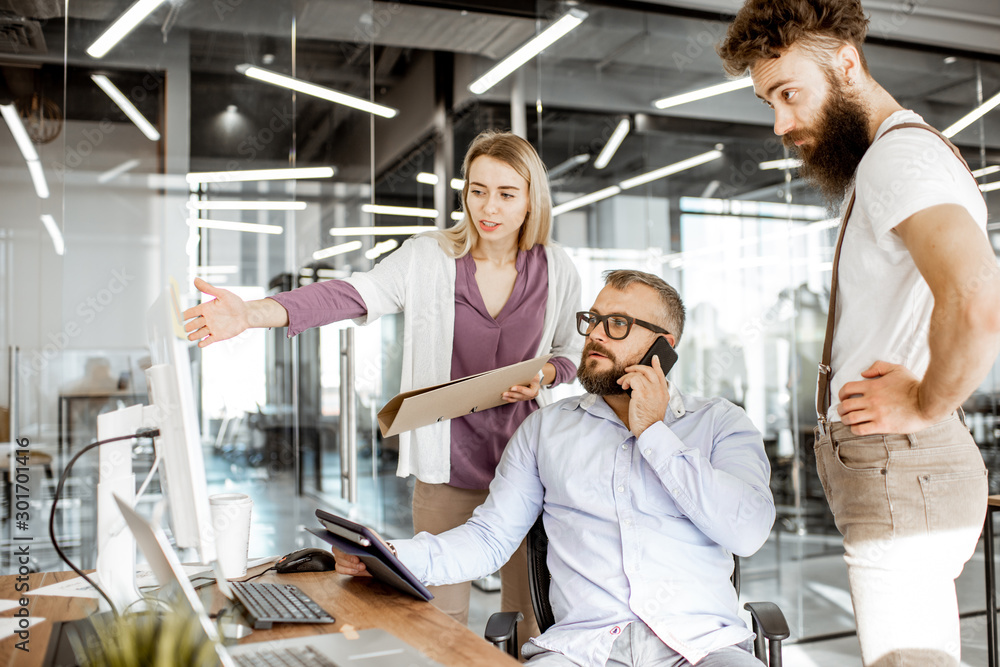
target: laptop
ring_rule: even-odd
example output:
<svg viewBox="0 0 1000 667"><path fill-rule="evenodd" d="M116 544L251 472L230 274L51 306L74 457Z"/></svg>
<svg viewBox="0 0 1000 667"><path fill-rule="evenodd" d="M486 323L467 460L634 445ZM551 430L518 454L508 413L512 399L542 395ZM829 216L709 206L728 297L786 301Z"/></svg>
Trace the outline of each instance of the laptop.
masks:
<svg viewBox="0 0 1000 667"><path fill-rule="evenodd" d="M115 500L161 587L177 589L182 604L188 606L197 617L207 636L217 642L217 652L223 667L240 667L244 665L285 664L267 662L279 654L285 660L289 654L295 655L302 663L288 662L294 664L340 667L397 667L402 664L420 667L442 667L407 643L381 629L359 630L355 640L339 633L291 638L227 647L222 645L217 629L185 575L178 559L162 530L135 512L130 505L116 496ZM221 589L224 593L230 591L224 584Z"/></svg>

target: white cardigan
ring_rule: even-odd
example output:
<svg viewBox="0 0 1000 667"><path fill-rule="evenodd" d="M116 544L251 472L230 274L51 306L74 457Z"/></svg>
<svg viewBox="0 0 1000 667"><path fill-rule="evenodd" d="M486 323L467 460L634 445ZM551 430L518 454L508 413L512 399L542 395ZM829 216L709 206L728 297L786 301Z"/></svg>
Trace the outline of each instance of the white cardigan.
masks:
<svg viewBox="0 0 1000 667"><path fill-rule="evenodd" d="M384 315L405 311L400 391L443 383L451 380L455 309L456 260L445 253L434 238L428 235L420 235L412 238L368 272L354 273L347 281L357 289L367 308L367 316L353 320L360 325L369 323ZM570 359L575 365L579 365L583 340L575 330L575 314L580 308L581 291L579 275L569 256L558 245L546 245L548 292L541 340L536 356L550 353ZM440 422L401 434L397 475L403 478L412 474L425 483L447 483L450 479L450 422ZM548 401L544 389L535 400L542 406Z"/></svg>

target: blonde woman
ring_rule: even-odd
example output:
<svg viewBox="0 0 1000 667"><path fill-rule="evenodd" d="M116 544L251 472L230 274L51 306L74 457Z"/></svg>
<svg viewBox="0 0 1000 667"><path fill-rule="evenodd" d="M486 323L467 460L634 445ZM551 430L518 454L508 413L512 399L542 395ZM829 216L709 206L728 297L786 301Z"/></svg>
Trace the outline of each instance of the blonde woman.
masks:
<svg viewBox="0 0 1000 667"><path fill-rule="evenodd" d="M580 279L568 255L551 241L551 200L544 165L529 142L510 133L487 131L474 138L463 162L464 219L453 227L415 236L369 271L343 280L317 283L257 301L246 302L197 278L195 286L216 298L184 312L189 337L203 347L235 336L250 327L286 326L290 337L308 328L350 318L363 325L387 314L405 311L401 390L428 386L548 354L555 355L530 385L512 387L503 395L507 404L401 435L398 476L416 475L413 502L414 531L436 534L463 524L484 500L507 441L526 416L539 408L540 387L574 380L580 352L574 317L580 306ZM527 617L518 634L522 642L538 634L529 596L524 543L501 571L502 609L521 611ZM470 584L431 587L437 607L467 625Z"/></svg>

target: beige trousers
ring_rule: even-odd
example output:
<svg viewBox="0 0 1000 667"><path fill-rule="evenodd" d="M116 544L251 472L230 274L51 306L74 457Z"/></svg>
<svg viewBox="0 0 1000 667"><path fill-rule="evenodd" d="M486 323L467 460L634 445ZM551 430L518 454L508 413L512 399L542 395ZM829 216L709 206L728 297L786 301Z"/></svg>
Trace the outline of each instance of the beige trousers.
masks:
<svg viewBox="0 0 1000 667"><path fill-rule="evenodd" d="M473 512L488 497L488 490L472 490L455 487L445 484L426 484L417 479L413 495L413 521L415 533L426 532L436 535L463 524L472 516ZM520 611L524 616L524 620L518 624L518 641L522 645L530 638L540 634L532 608L528 579L526 541L522 542L510 559L500 570L501 586L501 611ZM431 603L464 625L468 624L471 582L428 588L435 597Z"/></svg>
<svg viewBox="0 0 1000 667"><path fill-rule="evenodd" d="M866 667L959 667L961 638L955 580L976 549L984 521L988 493L987 474L979 448L956 415L914 434L856 436L842 423L830 424L830 435L817 436L815 448L818 472L839 530L844 536L845 555L863 662Z"/></svg>

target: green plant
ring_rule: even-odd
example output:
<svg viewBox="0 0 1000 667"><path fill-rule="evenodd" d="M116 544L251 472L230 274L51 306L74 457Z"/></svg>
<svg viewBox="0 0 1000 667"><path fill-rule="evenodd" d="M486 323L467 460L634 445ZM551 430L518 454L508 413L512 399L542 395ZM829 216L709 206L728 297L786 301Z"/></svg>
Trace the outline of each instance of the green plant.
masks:
<svg viewBox="0 0 1000 667"><path fill-rule="evenodd" d="M100 616L92 619L93 631L70 637L82 667L212 667L218 664L215 642L209 639L196 616L171 607L166 610L133 612L123 614L116 618Z"/></svg>

